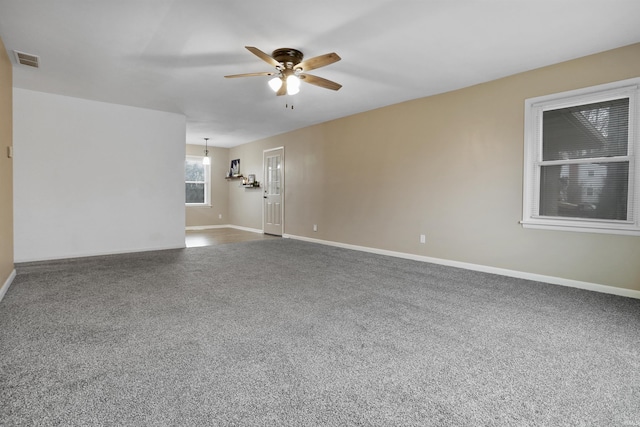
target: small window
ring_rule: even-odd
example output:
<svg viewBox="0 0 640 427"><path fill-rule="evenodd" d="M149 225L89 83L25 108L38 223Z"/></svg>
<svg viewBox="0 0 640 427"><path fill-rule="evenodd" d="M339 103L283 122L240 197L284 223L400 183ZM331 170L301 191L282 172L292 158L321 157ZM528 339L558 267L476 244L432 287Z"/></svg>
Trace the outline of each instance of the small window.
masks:
<svg viewBox="0 0 640 427"><path fill-rule="evenodd" d="M195 157L187 156L185 162L185 183L186 205L210 205L209 196L209 166L203 164L202 157Z"/></svg>
<svg viewBox="0 0 640 427"><path fill-rule="evenodd" d="M640 234L640 224L637 206L640 201L640 175L638 161L635 155L638 151L638 80L533 99L525 101L525 164L523 218L522 223L524 227L631 234Z"/></svg>

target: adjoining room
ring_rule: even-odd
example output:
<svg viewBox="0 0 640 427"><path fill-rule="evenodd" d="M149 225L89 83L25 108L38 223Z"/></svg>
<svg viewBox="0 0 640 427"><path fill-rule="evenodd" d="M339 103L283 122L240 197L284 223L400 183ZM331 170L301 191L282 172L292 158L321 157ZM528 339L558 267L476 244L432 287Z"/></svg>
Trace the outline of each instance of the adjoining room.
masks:
<svg viewBox="0 0 640 427"><path fill-rule="evenodd" d="M104 2L25 0L0 4L0 425L272 425L276 426L413 425L417 426L530 425L640 426L640 25L640 1L576 2L420 2L401 0L307 3L246 1L242 3L154 1Z"/></svg>

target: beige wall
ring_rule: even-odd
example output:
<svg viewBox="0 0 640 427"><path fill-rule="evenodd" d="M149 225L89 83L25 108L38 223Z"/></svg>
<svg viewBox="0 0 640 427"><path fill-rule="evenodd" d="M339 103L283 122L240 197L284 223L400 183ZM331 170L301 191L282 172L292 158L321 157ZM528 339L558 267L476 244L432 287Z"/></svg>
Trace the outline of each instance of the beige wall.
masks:
<svg viewBox="0 0 640 427"><path fill-rule="evenodd" d="M199 226L221 225L229 223L228 203L228 194L229 184L224 178L229 167L229 150L225 148L215 148L209 147L209 155L211 158L211 179L210 194L211 206L203 207L196 207L192 206L186 207L186 227ZM187 144L186 151L186 155L200 156L204 156L204 146ZM222 214L222 218L218 217Z"/></svg>
<svg viewBox="0 0 640 427"><path fill-rule="evenodd" d="M286 172L285 233L357 245L625 288L640 290L640 237L524 229L517 223L522 217L524 99L533 97L640 76L640 43L622 48L539 69L456 91L411 101L329 122L230 149L230 158L241 158L243 173L255 173L262 168L262 149L285 146ZM229 212L232 224L261 229L261 195L232 188L229 193ZM419 234L426 234L427 244L419 244ZM318 224L318 232L312 232L312 224Z"/></svg>
<svg viewBox="0 0 640 427"><path fill-rule="evenodd" d="M7 147L12 146L12 66L2 40L0 38L0 287L6 282L14 269L13 240L13 161L7 154Z"/></svg>
<svg viewBox="0 0 640 427"><path fill-rule="evenodd" d="M241 182L237 180L231 180L229 187L229 213L232 224L245 227L262 230L262 189L258 188L245 188L241 187ZM230 149L229 158L229 166L231 159L241 159L241 174L245 176L252 174L256 175L256 180L262 183L262 167L263 149L276 147L267 146L264 141L260 141L253 144L244 145Z"/></svg>

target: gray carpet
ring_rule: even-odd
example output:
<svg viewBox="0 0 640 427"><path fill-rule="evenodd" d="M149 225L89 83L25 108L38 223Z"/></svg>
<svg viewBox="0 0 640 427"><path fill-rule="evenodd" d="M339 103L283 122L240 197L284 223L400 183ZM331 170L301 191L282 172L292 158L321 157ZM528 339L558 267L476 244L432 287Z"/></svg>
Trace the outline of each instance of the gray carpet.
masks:
<svg viewBox="0 0 640 427"><path fill-rule="evenodd" d="M640 426L640 301L631 299L295 241L278 239L199 248L20 265L16 279L0 305L0 425L144 425L335 426L358 425L391 426Z"/></svg>

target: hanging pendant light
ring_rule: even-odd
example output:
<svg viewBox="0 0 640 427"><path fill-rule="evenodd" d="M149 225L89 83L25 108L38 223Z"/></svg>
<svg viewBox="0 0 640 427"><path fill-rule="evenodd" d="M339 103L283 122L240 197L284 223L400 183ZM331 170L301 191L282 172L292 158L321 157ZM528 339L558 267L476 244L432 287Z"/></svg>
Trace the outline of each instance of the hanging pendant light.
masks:
<svg viewBox="0 0 640 427"><path fill-rule="evenodd" d="M204 156L202 161L203 165L210 165L210 159L208 156L208 139L210 138L204 138L205 140L205 156Z"/></svg>

